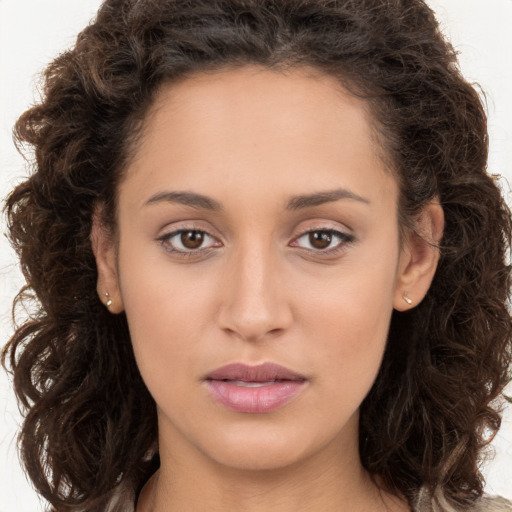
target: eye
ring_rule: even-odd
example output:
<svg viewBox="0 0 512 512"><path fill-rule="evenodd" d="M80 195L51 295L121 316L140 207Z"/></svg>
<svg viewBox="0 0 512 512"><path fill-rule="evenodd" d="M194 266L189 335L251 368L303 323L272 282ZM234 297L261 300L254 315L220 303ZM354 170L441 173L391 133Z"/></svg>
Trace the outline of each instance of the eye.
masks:
<svg viewBox="0 0 512 512"><path fill-rule="evenodd" d="M292 246L296 246L313 251L331 254L343 250L345 245L354 241L354 237L346 233L337 230L329 229L316 229L304 233L296 239Z"/></svg>
<svg viewBox="0 0 512 512"><path fill-rule="evenodd" d="M180 229L164 235L158 239L169 252L185 255L191 253L198 253L213 247L217 247L221 245L218 241L206 232L198 229Z"/></svg>

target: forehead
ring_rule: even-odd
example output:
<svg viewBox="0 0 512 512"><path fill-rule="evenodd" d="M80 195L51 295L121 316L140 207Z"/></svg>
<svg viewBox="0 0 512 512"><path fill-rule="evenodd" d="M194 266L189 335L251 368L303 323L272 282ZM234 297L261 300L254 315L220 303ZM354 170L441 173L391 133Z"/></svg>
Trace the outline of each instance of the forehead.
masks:
<svg viewBox="0 0 512 512"><path fill-rule="evenodd" d="M234 186L240 177L245 175L245 183L255 187L255 180L277 188L311 188L316 181L316 189L327 189L342 185L348 174L360 175L360 187L371 180L379 184L384 175L389 175L380 156L381 149L376 140L374 125L366 103L347 92L336 79L309 68L300 68L279 72L256 66L246 67L199 74L161 88L145 119L142 140L133 163L129 168L129 174L139 174L139 186L146 189L155 180L173 182L174 188L205 187L205 180L210 180L209 187L230 183Z"/></svg>
<svg viewBox="0 0 512 512"><path fill-rule="evenodd" d="M164 84L158 92L152 107L146 117L146 130L158 127L160 121L167 122L171 114L178 124L180 120L180 131L186 128L188 118L192 122L201 118L206 128L216 127L217 131L229 125L238 131L245 128L252 132L256 128L261 127L266 130L282 127L289 134L305 135L305 129L309 129L309 135L313 137L317 134L324 138L329 130L335 138L339 134L340 125L334 126L340 116L352 127L351 132L372 130L375 123L367 103L349 93L336 78L309 67L292 68L285 71L277 71L255 65L247 65L242 67L221 69L209 72L200 72L171 84ZM194 131L201 130L201 125L194 125Z"/></svg>

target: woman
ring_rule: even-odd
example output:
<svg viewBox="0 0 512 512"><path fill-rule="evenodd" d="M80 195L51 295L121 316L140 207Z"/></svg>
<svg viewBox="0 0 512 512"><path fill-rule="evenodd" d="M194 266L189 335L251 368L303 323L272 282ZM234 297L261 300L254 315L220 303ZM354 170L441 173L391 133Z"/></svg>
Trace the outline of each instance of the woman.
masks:
<svg viewBox="0 0 512 512"><path fill-rule="evenodd" d="M20 300L34 294L42 309L18 329L3 353L14 370L17 394L28 411L22 434L22 457L37 490L58 510L247 510L306 510L397 511L510 510L510 503L484 497L477 462L500 422L496 403L510 374L509 270L504 260L510 239L510 216L496 185L485 172L487 149L485 115L476 92L458 74L454 51L441 37L433 14L421 1L187 1L115 0L104 2L96 20L80 34L75 48L59 57L47 69L44 99L17 121L17 139L36 148L36 167L32 176L13 191L6 203L11 237L29 284Z"/></svg>

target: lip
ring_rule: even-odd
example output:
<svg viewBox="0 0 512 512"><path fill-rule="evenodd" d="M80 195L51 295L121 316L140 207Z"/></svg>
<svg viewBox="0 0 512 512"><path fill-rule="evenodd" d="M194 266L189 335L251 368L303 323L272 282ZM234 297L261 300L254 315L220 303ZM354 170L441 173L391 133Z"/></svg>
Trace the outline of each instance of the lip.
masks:
<svg viewBox="0 0 512 512"><path fill-rule="evenodd" d="M264 363L256 366L252 366L241 363L236 363L227 365L215 370L207 375L204 381L213 398L226 407L237 412L250 413L261 413L270 412L279 408L290 402L294 398L303 390L307 381L306 377L278 364L272 363Z"/></svg>

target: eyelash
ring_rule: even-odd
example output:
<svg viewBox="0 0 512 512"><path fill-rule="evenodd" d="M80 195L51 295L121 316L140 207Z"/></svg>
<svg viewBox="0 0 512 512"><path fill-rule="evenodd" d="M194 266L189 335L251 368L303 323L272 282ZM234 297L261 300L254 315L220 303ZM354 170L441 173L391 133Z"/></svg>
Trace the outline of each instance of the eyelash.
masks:
<svg viewBox="0 0 512 512"><path fill-rule="evenodd" d="M303 237L312 233L327 233L340 239L339 243L336 247L328 249L313 249L303 248L304 250L321 255L335 255L345 250L346 246L354 242L355 236L330 228L318 228L305 231L295 238L295 241ZM209 252L212 248L201 249L184 251L173 249L169 242L172 238L188 232L200 233L213 239L214 237L207 232L203 230L192 227L188 228L182 228L166 234L157 239L161 244L165 250L181 258L191 258L205 252Z"/></svg>

